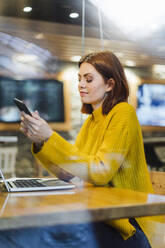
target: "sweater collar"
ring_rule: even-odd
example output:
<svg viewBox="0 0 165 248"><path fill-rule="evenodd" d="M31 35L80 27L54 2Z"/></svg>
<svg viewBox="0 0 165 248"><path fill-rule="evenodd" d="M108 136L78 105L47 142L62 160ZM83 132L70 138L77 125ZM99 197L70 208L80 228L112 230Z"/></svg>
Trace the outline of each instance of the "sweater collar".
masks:
<svg viewBox="0 0 165 248"><path fill-rule="evenodd" d="M102 106L98 108L93 111L92 114L93 120L99 122L97 121L101 121L104 117L104 115L102 113Z"/></svg>

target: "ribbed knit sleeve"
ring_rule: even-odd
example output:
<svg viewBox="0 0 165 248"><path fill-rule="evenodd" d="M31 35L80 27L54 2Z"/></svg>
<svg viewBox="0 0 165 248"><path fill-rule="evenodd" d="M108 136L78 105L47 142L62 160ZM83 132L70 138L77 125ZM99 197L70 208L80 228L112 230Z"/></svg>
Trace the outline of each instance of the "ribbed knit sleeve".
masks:
<svg viewBox="0 0 165 248"><path fill-rule="evenodd" d="M68 142L55 132L52 135L39 152L35 154L33 153L36 158L49 170L50 165L57 165L68 172L83 179L83 180L90 181L89 179L88 166L88 156L87 156L79 151L76 146L71 144ZM33 146L32 148L32 153L33 151Z"/></svg>

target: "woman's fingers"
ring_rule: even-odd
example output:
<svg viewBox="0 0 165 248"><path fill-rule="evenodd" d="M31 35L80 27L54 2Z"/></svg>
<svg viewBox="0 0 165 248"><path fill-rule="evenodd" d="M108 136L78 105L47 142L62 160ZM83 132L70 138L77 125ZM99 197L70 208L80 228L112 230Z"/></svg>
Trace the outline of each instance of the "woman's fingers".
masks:
<svg viewBox="0 0 165 248"><path fill-rule="evenodd" d="M21 128L26 129L27 129L27 126L23 123L25 122L21 122L20 125Z"/></svg>
<svg viewBox="0 0 165 248"><path fill-rule="evenodd" d="M36 111L32 113L32 116L26 114L22 112L21 115L21 122L25 129L26 128L28 130L27 134L29 138L34 140L34 139L40 142L41 141L47 140L52 134L53 132L52 130L46 121L40 117L38 113Z"/></svg>
<svg viewBox="0 0 165 248"><path fill-rule="evenodd" d="M32 117L22 112L21 115L21 125L20 129L30 140L34 142L39 143L44 140L45 140L45 137L43 137L43 129L46 122L39 116L37 112L32 113Z"/></svg>
<svg viewBox="0 0 165 248"><path fill-rule="evenodd" d="M31 141L39 143L42 141L34 134L33 129L32 131L29 127L28 130L26 127L25 129L23 125L20 126L20 130L23 134L24 132L24 135L28 137Z"/></svg>
<svg viewBox="0 0 165 248"><path fill-rule="evenodd" d="M25 112L22 112L22 116L29 121L33 122L34 120L35 122L35 118L37 120L42 120L42 119L39 115L38 111L33 112L32 113L31 112L32 116L29 115L24 113Z"/></svg>
<svg viewBox="0 0 165 248"><path fill-rule="evenodd" d="M35 119L40 120L42 119L39 115L38 111L36 111L32 113L32 115Z"/></svg>
<svg viewBox="0 0 165 248"><path fill-rule="evenodd" d="M26 133L30 134L28 135L37 136L35 137L40 136L38 132L39 132L39 126L29 123L28 122L24 120L24 121L21 122L21 126L23 130L26 130Z"/></svg>
<svg viewBox="0 0 165 248"><path fill-rule="evenodd" d="M30 115L24 113L23 111L21 114L21 117L24 121L29 122L34 124L39 120L34 117L35 115L33 117L33 112L31 117Z"/></svg>
<svg viewBox="0 0 165 248"><path fill-rule="evenodd" d="M29 132L33 135L37 135L38 133L38 129L39 131L38 127L32 125L28 125L27 128Z"/></svg>
<svg viewBox="0 0 165 248"><path fill-rule="evenodd" d="M35 133L34 132L34 129L32 125L26 121L24 120L23 120L20 125L21 128L20 128L23 133L27 134L29 132L31 134Z"/></svg>
<svg viewBox="0 0 165 248"><path fill-rule="evenodd" d="M22 132L26 135L28 131L28 130L21 122L20 127L20 131Z"/></svg>
<svg viewBox="0 0 165 248"><path fill-rule="evenodd" d="M39 129L42 124L43 120L41 118L39 119L38 120L33 118L34 117L29 117L28 115L22 114L21 117L21 122L25 124L24 125L28 128L30 127L31 128L35 130L35 131L39 130Z"/></svg>

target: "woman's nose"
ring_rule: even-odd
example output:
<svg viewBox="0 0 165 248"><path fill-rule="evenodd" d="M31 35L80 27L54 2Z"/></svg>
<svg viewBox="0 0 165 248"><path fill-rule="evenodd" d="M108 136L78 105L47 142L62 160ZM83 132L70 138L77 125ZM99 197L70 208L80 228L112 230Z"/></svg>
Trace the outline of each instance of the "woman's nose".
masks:
<svg viewBox="0 0 165 248"><path fill-rule="evenodd" d="M81 88L85 88L85 83L82 79L80 82L79 80L79 87Z"/></svg>

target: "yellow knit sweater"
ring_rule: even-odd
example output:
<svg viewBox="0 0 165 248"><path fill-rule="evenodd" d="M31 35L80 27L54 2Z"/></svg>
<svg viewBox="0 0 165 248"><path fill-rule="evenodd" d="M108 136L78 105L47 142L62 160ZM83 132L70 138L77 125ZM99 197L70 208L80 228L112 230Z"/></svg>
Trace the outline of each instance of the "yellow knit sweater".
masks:
<svg viewBox="0 0 165 248"><path fill-rule="evenodd" d="M134 108L126 102L117 104L107 115L103 115L101 107L93 111L93 112L84 123L77 137L75 144L73 145L68 142L55 132L52 135L39 152L34 154L34 155L44 166L47 170L51 170L52 164L58 165L70 173L96 185L106 185L110 182L115 187L123 188L145 192L153 192L145 159L142 136L141 130ZM134 234L135 228L129 223L128 219L121 219L123 220L106 221L111 225L117 229L120 232L124 239L126 239ZM146 225L143 220L145 218L137 218L138 222L146 234Z"/></svg>

